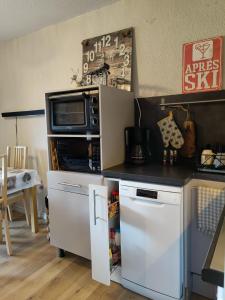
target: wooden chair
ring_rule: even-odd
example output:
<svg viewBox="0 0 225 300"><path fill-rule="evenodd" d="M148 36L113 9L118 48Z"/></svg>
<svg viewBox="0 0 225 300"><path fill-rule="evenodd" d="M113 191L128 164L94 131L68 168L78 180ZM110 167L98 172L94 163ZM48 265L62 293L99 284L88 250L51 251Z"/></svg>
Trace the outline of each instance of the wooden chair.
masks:
<svg viewBox="0 0 225 300"><path fill-rule="evenodd" d="M14 146L13 149L13 164L11 165L11 147L9 146L7 146L7 157L8 167L12 167L16 169L25 169L27 166L28 151L28 147L26 146Z"/></svg>
<svg viewBox="0 0 225 300"><path fill-rule="evenodd" d="M0 157L2 169L2 175L1 173L2 181L1 187L0 206L0 243L2 240L2 224L4 225L4 229L6 245L8 255L12 255L12 249L10 236L8 220L7 209L8 204L7 191L7 156L5 155L1 155Z"/></svg>
<svg viewBox="0 0 225 300"><path fill-rule="evenodd" d="M27 162L28 148L25 146L14 146L13 149L13 163L12 167L16 169L25 169L27 166ZM23 201L23 203L26 219L27 224L30 225L30 219L25 198L24 192L19 192L9 195L8 196L8 212L10 221L12 221L12 213L10 205L11 205L19 201ZM7 158L8 166L10 166L11 158L11 147L7 145Z"/></svg>
<svg viewBox="0 0 225 300"><path fill-rule="evenodd" d="M7 166L10 167L11 152L11 147L9 146L7 146L7 152L6 150L7 160Z"/></svg>

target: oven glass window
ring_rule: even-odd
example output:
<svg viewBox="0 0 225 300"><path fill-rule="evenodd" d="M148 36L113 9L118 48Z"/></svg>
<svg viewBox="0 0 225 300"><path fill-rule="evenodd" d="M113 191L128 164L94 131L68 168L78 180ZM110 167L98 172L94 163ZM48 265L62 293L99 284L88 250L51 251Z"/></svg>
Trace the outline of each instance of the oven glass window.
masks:
<svg viewBox="0 0 225 300"><path fill-rule="evenodd" d="M57 102L53 104L53 108L54 116L53 115L54 121L54 125L57 126L71 126L76 125L74 126L80 125L84 125L86 124L85 115L85 102L84 100L80 100L78 101L67 101Z"/></svg>

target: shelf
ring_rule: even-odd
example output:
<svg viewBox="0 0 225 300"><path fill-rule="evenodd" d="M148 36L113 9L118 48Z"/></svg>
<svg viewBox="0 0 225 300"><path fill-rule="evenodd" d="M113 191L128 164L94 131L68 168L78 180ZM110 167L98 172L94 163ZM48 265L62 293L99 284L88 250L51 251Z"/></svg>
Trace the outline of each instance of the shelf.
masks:
<svg viewBox="0 0 225 300"><path fill-rule="evenodd" d="M76 137L83 138L100 138L100 135L90 135L92 134L86 135L70 134L49 134L46 136L51 137L58 137L69 138L74 137L78 138Z"/></svg>

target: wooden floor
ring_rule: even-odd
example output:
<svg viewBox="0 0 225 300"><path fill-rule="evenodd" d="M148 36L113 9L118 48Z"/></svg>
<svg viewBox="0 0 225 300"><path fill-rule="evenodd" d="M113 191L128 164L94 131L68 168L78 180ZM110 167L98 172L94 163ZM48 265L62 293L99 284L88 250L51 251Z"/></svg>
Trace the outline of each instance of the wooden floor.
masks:
<svg viewBox="0 0 225 300"><path fill-rule="evenodd" d="M27 227L25 222L18 219L11 224L11 233L14 255L9 258L6 253L6 249L4 244L0 245L0 300L31 300L35 299L44 300L74 300L94 300L98 299L105 300L143 300L148 298L140 296L125 289L118 284L114 283L109 287L99 284L91 279L90 262L86 260L71 254L67 254L65 258L61 259L57 257L55 248L50 245L46 238L46 234L44 226L41 227L41 232L36 235L31 233ZM195 296L193 300L205 300Z"/></svg>

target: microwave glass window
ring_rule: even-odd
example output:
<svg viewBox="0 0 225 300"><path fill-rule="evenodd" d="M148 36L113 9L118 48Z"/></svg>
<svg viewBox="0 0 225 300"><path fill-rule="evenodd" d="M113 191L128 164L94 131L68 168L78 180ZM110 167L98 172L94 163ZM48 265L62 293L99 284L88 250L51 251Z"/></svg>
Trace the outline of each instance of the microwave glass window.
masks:
<svg viewBox="0 0 225 300"><path fill-rule="evenodd" d="M82 101L73 101L69 102L69 101L54 103L53 105L54 117L53 115L54 121L54 125L57 126L65 126L80 125L84 125L86 124L85 115L85 101L81 100Z"/></svg>

